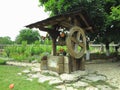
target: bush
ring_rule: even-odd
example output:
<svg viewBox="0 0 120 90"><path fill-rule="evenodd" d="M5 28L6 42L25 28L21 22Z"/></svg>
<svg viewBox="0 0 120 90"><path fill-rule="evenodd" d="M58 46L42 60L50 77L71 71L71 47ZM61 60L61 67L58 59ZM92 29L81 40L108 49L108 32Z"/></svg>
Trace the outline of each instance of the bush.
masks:
<svg viewBox="0 0 120 90"><path fill-rule="evenodd" d="M6 63L6 61L2 59L0 59L0 65L5 65Z"/></svg>
<svg viewBox="0 0 120 90"><path fill-rule="evenodd" d="M42 44L41 46L40 42L36 41L34 44L28 45L27 46L26 42L23 42L22 45L15 45L7 46L4 51L4 55L10 58L13 58L14 60L21 61L27 61L28 60L30 62L36 59L38 59L39 62L41 60L39 59L42 54L42 53L46 52L51 53L52 49L52 46L50 45L44 45Z"/></svg>

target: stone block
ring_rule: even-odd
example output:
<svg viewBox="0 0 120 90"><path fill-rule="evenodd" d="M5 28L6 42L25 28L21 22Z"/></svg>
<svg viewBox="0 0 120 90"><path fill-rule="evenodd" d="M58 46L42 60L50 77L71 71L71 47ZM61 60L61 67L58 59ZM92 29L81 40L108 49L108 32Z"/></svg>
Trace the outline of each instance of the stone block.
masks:
<svg viewBox="0 0 120 90"><path fill-rule="evenodd" d="M69 57L65 56L64 57L64 64L69 64Z"/></svg>
<svg viewBox="0 0 120 90"><path fill-rule="evenodd" d="M64 72L64 56L49 56L48 59L48 69L56 72L59 73L59 74Z"/></svg>
<svg viewBox="0 0 120 90"><path fill-rule="evenodd" d="M64 73L70 73L70 68L68 63L65 63L64 66Z"/></svg>
<svg viewBox="0 0 120 90"><path fill-rule="evenodd" d="M47 60L41 60L41 66L40 64L41 70L48 70Z"/></svg>
<svg viewBox="0 0 120 90"><path fill-rule="evenodd" d="M69 57L64 56L64 73L70 73L71 69L70 71L70 62Z"/></svg>

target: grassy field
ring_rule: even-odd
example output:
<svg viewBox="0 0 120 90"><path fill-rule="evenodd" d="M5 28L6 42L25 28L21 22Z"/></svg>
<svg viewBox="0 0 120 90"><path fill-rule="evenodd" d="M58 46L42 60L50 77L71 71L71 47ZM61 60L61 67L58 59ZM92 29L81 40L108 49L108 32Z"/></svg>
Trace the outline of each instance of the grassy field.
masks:
<svg viewBox="0 0 120 90"><path fill-rule="evenodd" d="M26 80L27 76L23 75L19 76L21 75L17 75L17 73L18 73L25 69L25 67L12 66L4 65L0 65L0 90L10 90L12 89L9 89L9 85L13 83L14 84L14 88L11 90L51 90L55 90L53 86L48 85L48 83L46 82L42 84L37 82L37 80L30 81Z"/></svg>

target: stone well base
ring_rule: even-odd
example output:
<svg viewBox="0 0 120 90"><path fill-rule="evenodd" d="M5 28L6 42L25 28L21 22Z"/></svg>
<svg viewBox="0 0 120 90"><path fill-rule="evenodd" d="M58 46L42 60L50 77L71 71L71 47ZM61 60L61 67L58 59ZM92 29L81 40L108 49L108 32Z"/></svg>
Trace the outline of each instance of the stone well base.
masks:
<svg viewBox="0 0 120 90"><path fill-rule="evenodd" d="M80 60L76 59L72 58L73 57L61 56L49 56L48 55L47 60L41 60L41 70L49 70L54 71L60 74L65 73L70 73L74 71L80 70L84 70L85 68L85 63L84 65L85 61L84 58L78 59Z"/></svg>

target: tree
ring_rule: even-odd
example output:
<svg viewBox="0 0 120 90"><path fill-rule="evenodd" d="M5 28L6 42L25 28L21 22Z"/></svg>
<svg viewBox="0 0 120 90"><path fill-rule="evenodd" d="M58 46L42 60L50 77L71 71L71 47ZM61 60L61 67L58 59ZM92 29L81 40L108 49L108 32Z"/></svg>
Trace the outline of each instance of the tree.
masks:
<svg viewBox="0 0 120 90"><path fill-rule="evenodd" d="M97 35L97 34L103 31L105 27L106 15L105 8L104 10L105 1L101 0L103 1L99 0L39 0L40 4L40 5L45 6L45 11L51 11L51 16L62 14L64 14L64 13L73 11L82 9L87 15L87 17L88 15L91 22L91 25L95 27L92 27L96 29L96 32L93 34L95 35L87 35L93 40Z"/></svg>
<svg viewBox="0 0 120 90"><path fill-rule="evenodd" d="M0 44L12 44L13 43L10 37L8 36L4 36L6 37L0 37Z"/></svg>
<svg viewBox="0 0 120 90"><path fill-rule="evenodd" d="M106 31L105 29L103 37L105 40L103 41L107 40L104 38L107 36L107 39L109 42L119 43L120 41L120 39L117 38L120 38L120 30L119 32L120 28L120 5L117 6L115 6L111 7L110 11L111 11L107 16L107 20L105 24L106 24Z"/></svg>
<svg viewBox="0 0 120 90"><path fill-rule="evenodd" d="M116 10L116 8L112 8L112 7L116 7L116 6L120 5L120 0L39 0L40 4L40 5L45 7L45 11L51 11L51 16L62 14L68 12L70 12L76 10L83 9L83 11L85 11L87 15L88 15L91 22L91 24L96 31L94 32L96 33L86 33L87 36L89 36L90 40L94 40L99 41L96 43L100 42L104 43L108 46L105 47L108 47L110 42L114 41L115 42L119 40L117 39L115 39L120 37L119 30L118 32L119 28L117 27L120 27L119 22L120 24L120 19L118 20L116 19L112 20L114 19L109 19L110 17L115 18L119 18L120 14L119 16L119 8L118 6ZM110 27L113 26L115 27ZM119 17L116 17L117 16ZM112 38L113 37L115 38Z"/></svg>
<svg viewBox="0 0 120 90"><path fill-rule="evenodd" d="M106 27L103 32L100 32L97 36L97 41L100 42L104 43L106 46L106 51L110 52L109 51L109 44L112 42L116 43L120 43L120 39L117 38L120 38L120 30L119 32L120 28L120 16L119 18L120 14L120 7L119 3L120 5L120 1L116 0L107 0L105 8L107 10L105 10L107 14L106 17L107 15L107 19L105 23L105 27ZM117 4L118 6L116 6Z"/></svg>
<svg viewBox="0 0 120 90"><path fill-rule="evenodd" d="M23 40L24 41L27 41L28 44L34 43L35 41L40 39L40 35L39 35L38 31L30 29L24 29L22 30L21 30L19 35L17 36L15 41L17 42L15 43L21 44Z"/></svg>

